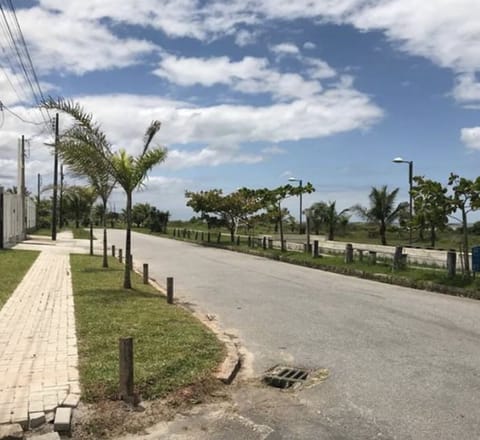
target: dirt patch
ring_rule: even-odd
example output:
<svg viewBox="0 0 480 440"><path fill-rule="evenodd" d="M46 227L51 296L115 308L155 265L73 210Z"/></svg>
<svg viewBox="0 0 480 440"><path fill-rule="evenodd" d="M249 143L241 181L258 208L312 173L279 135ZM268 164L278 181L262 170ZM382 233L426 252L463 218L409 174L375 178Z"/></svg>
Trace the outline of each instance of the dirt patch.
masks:
<svg viewBox="0 0 480 440"><path fill-rule="evenodd" d="M148 401L135 408L120 401L107 400L92 404L79 406L74 414L72 439L77 440L90 440L116 438L126 434L144 434L145 429L161 421L172 420L177 413L185 411L198 404L229 400L229 393L227 387L219 381L213 378L209 378L197 383L180 389L161 400Z"/></svg>

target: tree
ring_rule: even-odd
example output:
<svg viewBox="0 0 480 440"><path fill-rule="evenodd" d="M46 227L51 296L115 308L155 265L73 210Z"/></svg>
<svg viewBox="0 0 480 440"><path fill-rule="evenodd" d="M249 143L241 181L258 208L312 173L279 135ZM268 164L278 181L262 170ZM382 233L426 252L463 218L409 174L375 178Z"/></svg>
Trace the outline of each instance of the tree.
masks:
<svg viewBox="0 0 480 440"><path fill-rule="evenodd" d="M369 197L370 205L368 208L357 204L350 209L354 211L365 220L378 226L380 236L382 245L387 245L386 234L386 227L398 219L402 211L408 208L408 203L404 202L395 206L395 199L398 193L399 187L390 192L388 192L387 184L379 188L372 187Z"/></svg>
<svg viewBox="0 0 480 440"><path fill-rule="evenodd" d="M147 221L149 218L152 208L152 206L147 203L138 203L133 206L132 211L132 220L136 225L138 227L144 226Z"/></svg>
<svg viewBox="0 0 480 440"><path fill-rule="evenodd" d="M89 224L88 223L91 207L97 197L97 195L91 187L86 187L74 185L64 188L64 197L65 213L68 218L74 220L76 229L83 225Z"/></svg>
<svg viewBox="0 0 480 440"><path fill-rule="evenodd" d="M86 113L80 105L60 98L56 100L50 99L42 105L47 108L60 110L70 115L75 121L74 126L65 133L62 143L67 146L64 150L69 151L69 166L78 166L78 171L87 177L98 178L107 177L121 186L126 194L126 242L125 247L126 261L123 284L124 288L131 288L130 259L131 252L132 198L133 191L139 188L144 182L150 170L157 164L165 160L166 156L166 149L158 147L150 149L152 141L160 129L161 123L157 121L153 121L146 130L143 141L142 152L136 157L129 154L123 149L114 152L110 143L98 124L93 121L92 115ZM94 164L93 172L88 172L88 164Z"/></svg>
<svg viewBox="0 0 480 440"><path fill-rule="evenodd" d="M448 184L453 192L450 198L452 206L452 211L456 210L460 210L461 215L462 231L463 239L462 248L465 271L468 277L470 274L469 246L468 239L468 223L467 216L469 212L480 208L480 177L478 177L474 180L466 179L451 172L448 182Z"/></svg>
<svg viewBox="0 0 480 440"><path fill-rule="evenodd" d="M215 220L220 219L226 226L229 230L232 243L238 227L241 222L248 223L248 218L262 207L258 198L255 193L246 188L242 188L234 192L224 196L222 189L215 189L197 192L186 191L185 195L188 200L186 204L196 212L201 213L202 217L208 222L212 221L211 214Z"/></svg>
<svg viewBox="0 0 480 440"><path fill-rule="evenodd" d="M448 223L448 216L452 210L451 200L447 195L447 188L443 187L441 183L419 176L413 178L415 184L412 189L412 195L415 213L412 226L417 226L422 231L421 235L423 235L423 230L427 227L430 231L430 238L431 246L435 247L437 229L444 229Z"/></svg>
<svg viewBox="0 0 480 440"><path fill-rule="evenodd" d="M285 251L284 237L283 224L283 220L286 213L282 208L281 204L286 199L293 196L299 196L300 194L311 193L315 191L315 189L310 182L302 186L293 186L289 184L272 189L267 188L255 190L249 190L244 188L245 191L250 191L252 195L259 200L263 208L270 211L274 221L278 222L280 231L281 251Z"/></svg>
<svg viewBox="0 0 480 440"><path fill-rule="evenodd" d="M318 202L314 204L308 209L306 210L306 214L316 233L318 235L321 228L325 227L327 232L327 240L334 240L335 233L340 226L344 228L348 222L349 217L345 215L349 210L348 208L341 211L342 212L337 212L336 207L336 201L326 203L324 202Z"/></svg>
<svg viewBox="0 0 480 440"><path fill-rule="evenodd" d="M168 222L170 215L169 211L159 211L156 207L152 207L149 216L149 227L151 232L155 232L166 233L167 229Z"/></svg>

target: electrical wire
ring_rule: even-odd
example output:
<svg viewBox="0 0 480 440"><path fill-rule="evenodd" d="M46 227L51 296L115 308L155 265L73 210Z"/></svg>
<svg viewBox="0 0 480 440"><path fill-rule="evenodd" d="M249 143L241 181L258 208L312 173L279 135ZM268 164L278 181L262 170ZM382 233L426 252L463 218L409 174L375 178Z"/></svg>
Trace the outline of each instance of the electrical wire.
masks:
<svg viewBox="0 0 480 440"><path fill-rule="evenodd" d="M26 119L19 115L8 107L3 104L0 101L0 109L4 109L5 110L15 117L22 121L22 122L34 125L44 125L44 122L37 122L29 120Z"/></svg>

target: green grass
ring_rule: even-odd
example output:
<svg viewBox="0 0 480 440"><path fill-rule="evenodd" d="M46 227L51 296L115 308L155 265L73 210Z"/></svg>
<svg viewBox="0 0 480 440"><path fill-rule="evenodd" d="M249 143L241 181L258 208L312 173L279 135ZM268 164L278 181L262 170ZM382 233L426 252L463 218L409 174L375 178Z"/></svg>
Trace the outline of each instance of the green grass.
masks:
<svg viewBox="0 0 480 440"><path fill-rule="evenodd" d="M109 259L110 269L101 269L101 258L82 255L71 255L78 342L80 375L84 400L91 402L116 398L118 391L118 341L120 337L134 337L135 375L135 390L145 399L159 398L178 388L206 377L222 358L223 348L214 335L182 308L170 305L150 286L144 285L138 275L132 274L133 290L122 289L123 267L114 258Z"/></svg>
<svg viewBox="0 0 480 440"><path fill-rule="evenodd" d="M71 229L73 234L74 239L89 239L90 237L90 231L86 229L81 227L79 228L73 228Z"/></svg>
<svg viewBox="0 0 480 440"><path fill-rule="evenodd" d="M37 257L39 252L35 251L19 250L0 250L0 277L1 281L0 286L0 309L13 292Z"/></svg>
<svg viewBox="0 0 480 440"><path fill-rule="evenodd" d="M43 228L36 230L30 233L33 235L47 236L51 236L51 229L49 228Z"/></svg>

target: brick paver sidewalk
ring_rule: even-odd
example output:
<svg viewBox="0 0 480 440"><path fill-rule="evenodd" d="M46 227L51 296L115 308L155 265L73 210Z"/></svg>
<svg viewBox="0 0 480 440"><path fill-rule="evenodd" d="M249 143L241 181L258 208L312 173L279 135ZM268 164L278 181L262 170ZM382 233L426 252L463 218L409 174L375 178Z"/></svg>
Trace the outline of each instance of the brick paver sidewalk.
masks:
<svg viewBox="0 0 480 440"><path fill-rule="evenodd" d="M75 327L74 308L68 247L49 245L36 247L41 253L15 291L0 311L0 423L19 423L26 427L29 420L39 420L64 402L68 394L70 399L78 398L80 392L77 366L78 362ZM66 234L65 239L71 238Z"/></svg>

